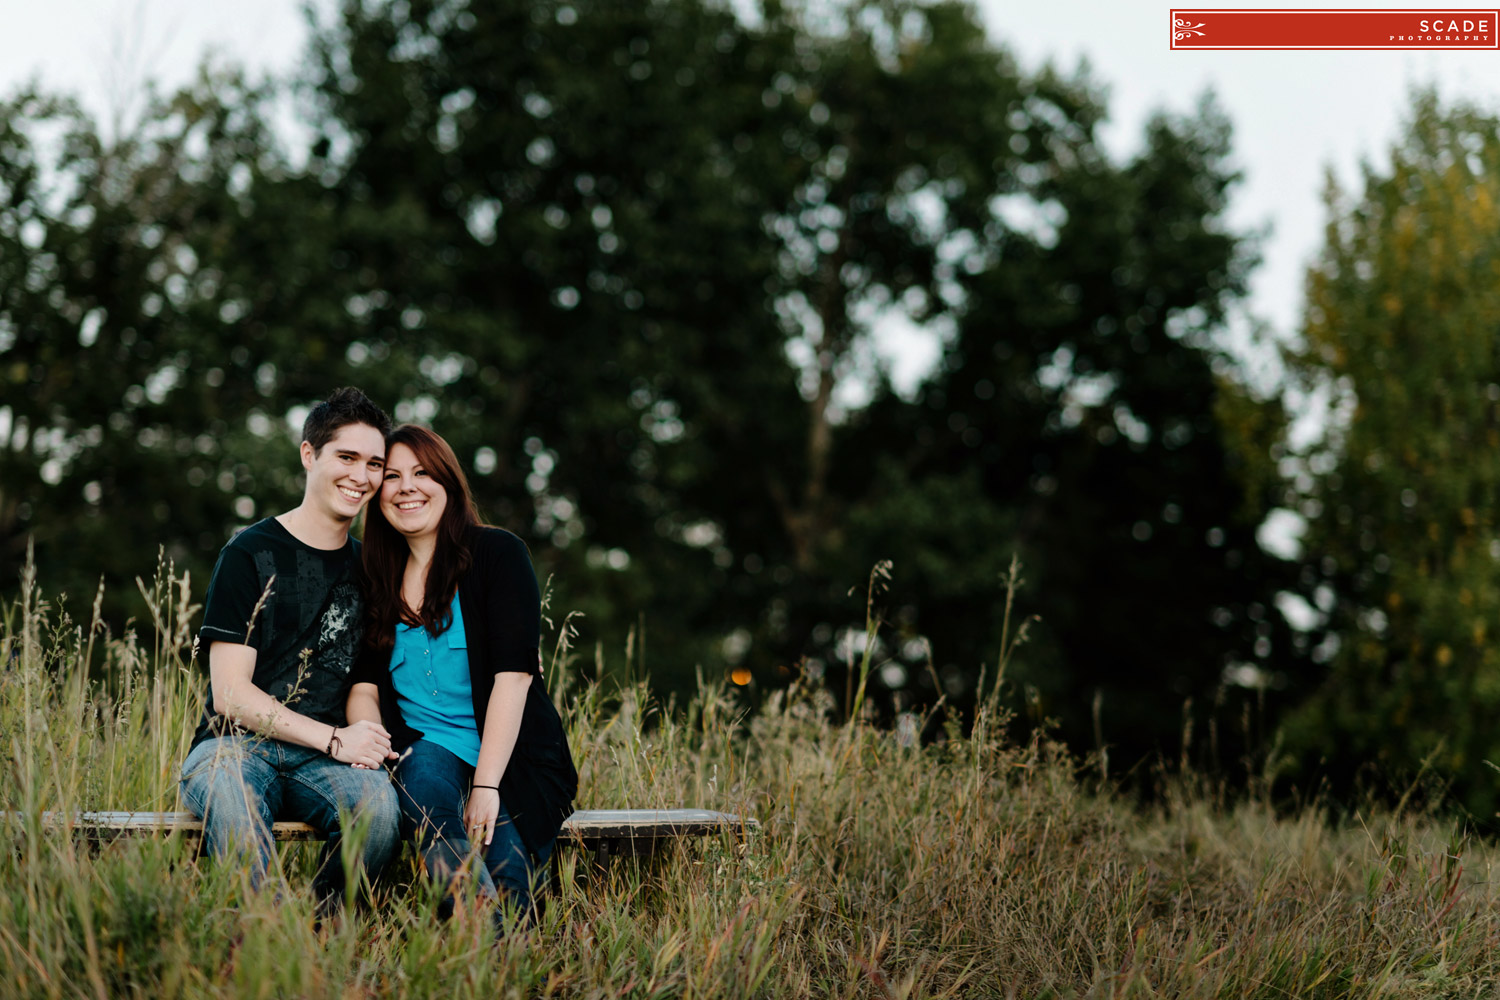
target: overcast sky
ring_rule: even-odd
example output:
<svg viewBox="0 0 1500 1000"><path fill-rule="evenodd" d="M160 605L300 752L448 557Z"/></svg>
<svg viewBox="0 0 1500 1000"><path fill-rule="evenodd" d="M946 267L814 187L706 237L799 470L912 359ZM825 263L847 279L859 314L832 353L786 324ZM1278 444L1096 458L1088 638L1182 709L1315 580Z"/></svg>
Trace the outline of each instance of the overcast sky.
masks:
<svg viewBox="0 0 1500 1000"><path fill-rule="evenodd" d="M1232 204L1232 220L1241 228L1270 228L1248 310L1283 336L1296 330L1304 268L1319 246L1324 218L1320 197L1326 169L1348 186L1355 186L1362 157L1381 162L1397 133L1413 86L1434 84L1447 99L1463 96L1500 109L1500 52L1169 51L1167 37L1169 5L1130 0L981 1L979 5L992 34L1032 69L1049 59L1069 70L1086 57L1096 78L1109 85L1111 116L1105 143L1119 157L1135 150L1143 124L1153 110L1190 111L1206 88L1213 88L1234 124L1236 157L1246 177ZM0 0L0 90L9 92L31 76L77 93L104 115L113 94L127 92L131 81L148 74L168 87L185 82L210 48L254 71L284 72L295 67L307 38L301 0ZM918 338L892 338L909 357L908 370L928 354ZM1400 7L1405 5L1375 2L1360 7Z"/></svg>

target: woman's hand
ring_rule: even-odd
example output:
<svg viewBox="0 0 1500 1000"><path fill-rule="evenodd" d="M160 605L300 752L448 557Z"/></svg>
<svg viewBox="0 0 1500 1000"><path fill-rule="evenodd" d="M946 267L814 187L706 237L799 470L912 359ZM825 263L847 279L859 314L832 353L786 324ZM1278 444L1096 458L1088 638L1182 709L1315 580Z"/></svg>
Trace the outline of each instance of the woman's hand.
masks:
<svg viewBox="0 0 1500 1000"><path fill-rule="evenodd" d="M500 796L496 789L488 787L473 787L467 801L464 817L465 827L469 833L471 841L478 840L481 832L483 833L482 843L487 847L491 842L500 811Z"/></svg>

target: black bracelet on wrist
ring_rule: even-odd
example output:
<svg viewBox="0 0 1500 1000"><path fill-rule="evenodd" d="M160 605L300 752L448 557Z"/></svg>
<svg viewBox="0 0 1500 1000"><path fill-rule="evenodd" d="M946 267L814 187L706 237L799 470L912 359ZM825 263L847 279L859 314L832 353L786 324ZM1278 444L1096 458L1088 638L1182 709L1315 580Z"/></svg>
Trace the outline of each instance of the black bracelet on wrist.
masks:
<svg viewBox="0 0 1500 1000"><path fill-rule="evenodd" d="M325 754L330 757L333 757L335 753L335 745L342 749L342 743L340 739L337 735L338 727L333 727L329 743L325 750Z"/></svg>
<svg viewBox="0 0 1500 1000"><path fill-rule="evenodd" d="M471 791L473 790L484 789L495 790L498 794L500 790L498 786L482 785L471 785Z"/></svg>

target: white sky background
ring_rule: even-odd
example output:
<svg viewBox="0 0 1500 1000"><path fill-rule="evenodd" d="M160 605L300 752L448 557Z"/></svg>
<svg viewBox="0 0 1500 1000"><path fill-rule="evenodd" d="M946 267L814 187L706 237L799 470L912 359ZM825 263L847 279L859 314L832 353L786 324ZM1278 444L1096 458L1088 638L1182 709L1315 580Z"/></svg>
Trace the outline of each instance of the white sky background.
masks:
<svg viewBox="0 0 1500 1000"><path fill-rule="evenodd" d="M1303 271L1320 245L1324 216L1320 197L1328 168L1346 188L1357 188L1361 158L1383 164L1387 148L1397 135L1412 86L1434 84L1445 99L1464 97L1500 109L1500 52L1169 51L1169 4L1127 0L1027 0L979 0L992 36L1008 46L1031 71L1049 59L1067 71L1087 57L1095 79L1109 86L1111 120L1104 133L1106 145L1118 159L1136 151L1145 120L1155 109L1190 112L1205 89L1212 87L1235 127L1234 155L1246 178L1232 200L1231 221L1240 230L1270 227L1248 306L1248 315L1267 321L1280 337L1291 336L1299 319ZM297 65L307 37L300 0L0 0L0 92L9 93L34 76L50 89L74 91L107 122L114 103L147 76L170 89L187 81L209 49L253 72L287 73ZM894 328L881 333L881 346L899 385L910 385L936 354L935 339L919 331ZM1401 7L1406 5L1375 2L1359 7ZM319 9L329 10L329 0L314 0Z"/></svg>

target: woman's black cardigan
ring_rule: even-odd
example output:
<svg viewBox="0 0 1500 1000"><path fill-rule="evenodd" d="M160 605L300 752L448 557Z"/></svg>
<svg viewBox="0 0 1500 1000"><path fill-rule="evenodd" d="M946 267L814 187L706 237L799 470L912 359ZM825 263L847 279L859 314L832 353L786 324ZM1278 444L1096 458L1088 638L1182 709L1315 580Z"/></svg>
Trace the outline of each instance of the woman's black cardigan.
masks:
<svg viewBox="0 0 1500 1000"><path fill-rule="evenodd" d="M471 528L465 539L473 561L459 581L459 598L465 626L475 722L482 737L496 672L522 672L532 674L516 745L500 783L500 796L523 842L534 854L552 841L571 812L578 779L560 717L548 694L540 672L540 594L528 551L522 539L503 529L488 526ZM424 734L405 723L396 698L390 670L390 651L374 652L366 647L355 670L355 681L377 684L382 721L392 735L392 747L398 755Z"/></svg>

